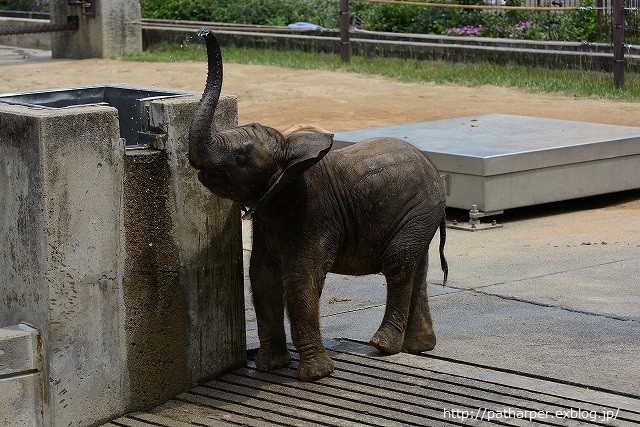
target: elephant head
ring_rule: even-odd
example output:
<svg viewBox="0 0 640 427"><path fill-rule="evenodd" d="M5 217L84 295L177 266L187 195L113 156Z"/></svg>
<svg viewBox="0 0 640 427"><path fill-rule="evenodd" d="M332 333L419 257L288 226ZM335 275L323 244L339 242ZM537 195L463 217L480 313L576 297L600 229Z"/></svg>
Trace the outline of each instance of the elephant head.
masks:
<svg viewBox="0 0 640 427"><path fill-rule="evenodd" d="M189 160L191 165L199 170L198 177L201 183L218 196L236 201L254 210L258 204L263 203L289 183L298 178L306 170L318 162L331 148L333 141L332 134L304 133L293 134L286 137L275 129L257 124L251 124L214 133L211 126L220 95L223 77L223 68L219 43L214 34L208 29L201 29L197 34L205 39L208 59L208 72L205 89L197 107L189 132Z"/></svg>

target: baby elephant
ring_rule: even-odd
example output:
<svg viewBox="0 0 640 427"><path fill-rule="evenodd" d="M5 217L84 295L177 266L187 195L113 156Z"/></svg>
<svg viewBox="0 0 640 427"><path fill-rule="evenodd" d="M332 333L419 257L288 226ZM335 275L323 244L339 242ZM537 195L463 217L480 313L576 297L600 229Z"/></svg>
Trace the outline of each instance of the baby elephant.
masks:
<svg viewBox="0 0 640 427"><path fill-rule="evenodd" d="M446 235L445 214L445 194L442 181L434 166L415 148L400 140L391 138L375 138L332 152L333 135L322 133L295 133L285 136L273 128L252 124L212 134L211 124L220 94L223 72L219 44L210 30L200 30L199 35L206 39L208 59L207 83L192 124L189 137L189 157L191 165L199 170L198 179L216 195L239 202L253 214L253 246L250 264L250 276L260 341L256 364L260 371L274 371L291 363L284 328L284 313L286 304L291 323L291 336L300 356L297 376L302 381L318 380L333 372L333 363L326 353L319 330L319 300L327 272L360 275L382 272L387 280L387 298L385 316L370 343L383 352L391 354L402 352L417 353L432 349L436 342L427 300L426 281L429 245L438 229L440 233L440 260L446 282L448 267L443 253Z"/></svg>

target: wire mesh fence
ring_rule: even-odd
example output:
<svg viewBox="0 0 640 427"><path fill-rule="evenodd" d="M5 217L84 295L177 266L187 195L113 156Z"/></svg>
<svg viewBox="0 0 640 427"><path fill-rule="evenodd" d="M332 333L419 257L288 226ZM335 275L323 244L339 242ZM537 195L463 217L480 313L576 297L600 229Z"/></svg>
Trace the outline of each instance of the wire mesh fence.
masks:
<svg viewBox="0 0 640 427"><path fill-rule="evenodd" d="M610 42L612 37L612 10L613 4L612 0L593 0L592 4L588 4L581 0L525 0L526 5L531 6L547 6L551 11L555 8L568 7L573 7L585 10L592 7L595 12L598 34L597 41ZM625 0L624 3L625 10L624 14L625 18L625 34L628 40L637 44L640 40L640 0Z"/></svg>

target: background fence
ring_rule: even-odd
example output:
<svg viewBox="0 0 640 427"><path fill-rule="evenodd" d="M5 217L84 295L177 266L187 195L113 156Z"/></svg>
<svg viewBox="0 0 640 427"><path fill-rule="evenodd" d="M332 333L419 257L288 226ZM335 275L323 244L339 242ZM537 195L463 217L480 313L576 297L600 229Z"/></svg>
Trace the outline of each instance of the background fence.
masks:
<svg viewBox="0 0 640 427"><path fill-rule="evenodd" d="M383 31L430 34L445 34L499 38L515 38L536 40L613 43L612 9L614 0L352 0L348 0L349 7L356 20L366 29ZM638 16L639 0L624 0L624 22L627 44L640 44L640 20ZM455 28L456 22L462 24ZM445 26L439 28L438 24ZM435 22L440 20L445 23ZM376 28L381 26L385 29Z"/></svg>

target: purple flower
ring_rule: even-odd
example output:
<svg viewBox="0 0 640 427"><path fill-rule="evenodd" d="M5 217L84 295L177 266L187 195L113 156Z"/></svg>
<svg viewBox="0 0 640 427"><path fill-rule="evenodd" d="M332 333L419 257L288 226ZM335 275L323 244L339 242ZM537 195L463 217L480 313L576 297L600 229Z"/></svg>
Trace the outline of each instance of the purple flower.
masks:
<svg viewBox="0 0 640 427"><path fill-rule="evenodd" d="M449 34L453 34L462 36L466 35L467 36L479 36L482 30L482 25L475 26L469 25L461 28L456 28L448 29L447 32Z"/></svg>

